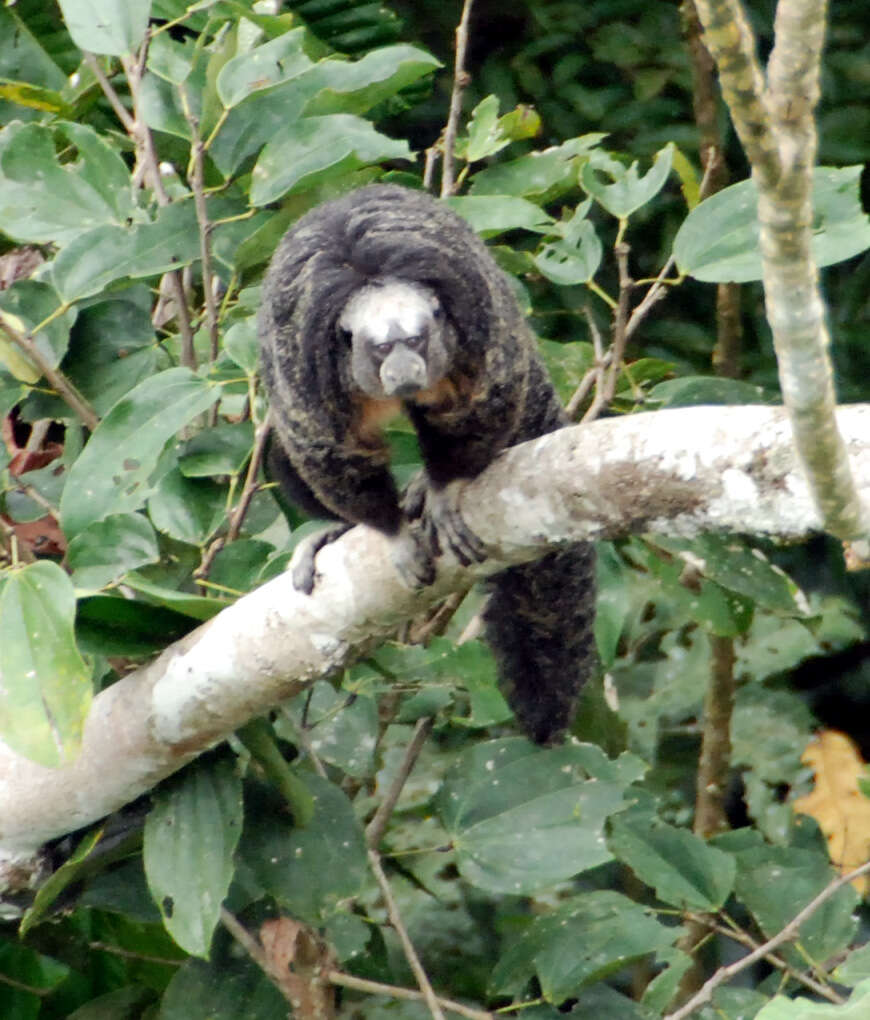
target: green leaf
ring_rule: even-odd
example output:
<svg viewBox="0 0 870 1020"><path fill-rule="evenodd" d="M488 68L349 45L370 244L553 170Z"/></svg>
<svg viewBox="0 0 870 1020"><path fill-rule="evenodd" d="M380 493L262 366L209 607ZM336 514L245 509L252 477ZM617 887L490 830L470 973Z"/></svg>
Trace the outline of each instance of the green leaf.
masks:
<svg viewBox="0 0 870 1020"><path fill-rule="evenodd" d="M795 999L785 996L777 996L760 1010L756 1015L755 1020L864 1020L870 1013L870 980L861 982L853 991L847 1002L839 1005L823 1004L800 997Z"/></svg>
<svg viewBox="0 0 870 1020"><path fill-rule="evenodd" d="M159 1020L239 1020L243 1017L253 1020L288 1020L288 1004L272 980L247 959L239 959L237 954L224 951L208 962L191 958L175 973L162 997L159 1010Z"/></svg>
<svg viewBox="0 0 870 1020"><path fill-rule="evenodd" d="M553 220L547 213L538 206L524 199L502 196L463 196L449 198L446 203L470 224L475 231L485 237L491 237L511 230L522 229L540 233L547 233L552 230Z"/></svg>
<svg viewBox="0 0 870 1020"><path fill-rule="evenodd" d="M497 96L489 95L478 104L472 112L468 127L468 136L464 155L467 162L472 163L494 154L508 145L511 139L506 132L498 116L499 102Z"/></svg>
<svg viewBox="0 0 870 1020"><path fill-rule="evenodd" d="M295 828L287 818L280 801L263 790L246 798L246 825L239 851L240 859L260 885L291 913L304 920L318 924L335 912L342 900L359 895L366 877L365 843L361 827L345 794L336 786L317 776L299 775L314 797L316 809L313 819L304 829Z"/></svg>
<svg viewBox="0 0 870 1020"><path fill-rule="evenodd" d="M71 581L58 565L48 561L39 561L9 574L0 594L0 732L5 742L17 752L47 767L53 767L73 758L79 749L84 721L90 706L92 692L90 671L77 649L74 636L75 597Z"/></svg>
<svg viewBox="0 0 870 1020"><path fill-rule="evenodd" d="M722 906L732 889L737 868L733 856L710 846L689 831L666 824L651 813L636 811L612 819L609 843L612 852L632 869L640 880L654 888L658 897L663 901L683 909L714 911Z"/></svg>
<svg viewBox="0 0 870 1020"><path fill-rule="evenodd" d="M738 874L735 884L735 893L752 914L766 936L770 937L782 930L795 914L819 894L836 877L832 867L823 851L760 845L737 853ZM803 953L816 960L828 959L842 952L854 938L857 928L857 918L853 915L859 898L852 886L848 885L841 888L807 919L800 929L796 947L787 946L781 951L795 964L804 958Z"/></svg>
<svg viewBox="0 0 870 1020"><path fill-rule="evenodd" d="M702 575L723 587L749 599L757 605L775 612L796 615L801 613L796 600L797 586L782 570L770 562L761 550L750 547L738 539L710 534L691 540L686 540L656 537L656 545L684 559Z"/></svg>
<svg viewBox="0 0 870 1020"><path fill-rule="evenodd" d="M22 320L19 324L11 323L20 330L29 333L58 310L57 296L52 288L44 283L27 279L18 281L6 291L0 291L0 309ZM53 367L58 367L68 349L71 328L76 320L76 311L68 310L55 318L33 336L36 346ZM23 353L0 333L0 360L16 378L23 378L8 359L10 354L16 354L23 358ZM36 378L29 378L24 381L36 382L42 374L34 365L30 367Z"/></svg>
<svg viewBox="0 0 870 1020"><path fill-rule="evenodd" d="M661 407L680 407L706 405L735 405L778 404L779 399L759 386L737 380L704 376L686 376L678 379L670 379L660 383L650 390L649 400L661 401Z"/></svg>
<svg viewBox="0 0 870 1020"><path fill-rule="evenodd" d="M173 368L147 379L119 401L98 426L79 457L72 466L60 506L61 516L65 532L70 539L92 524L112 514L129 512L141 507L154 490L156 482L151 477L164 447L177 431L213 404L220 394L219 387L213 387L186 368Z"/></svg>
<svg viewBox="0 0 870 1020"><path fill-rule="evenodd" d="M374 753L378 737L378 713L376 704L371 698L361 695L350 699L346 691L336 691L327 681L317 681L309 690L291 701L284 709L296 721L292 727L280 719L276 724L276 732L294 742L304 719L309 745L319 758L339 767L348 775L362 779L374 774Z"/></svg>
<svg viewBox="0 0 870 1020"><path fill-rule="evenodd" d="M93 655L143 657L164 649L167 645L189 633L206 614L197 617L135 600L108 594L85 597L79 600L76 618L76 635L79 646L83 653ZM198 599L199 603L211 601L213 615L227 605L224 601ZM176 593L180 602L184 596ZM194 595L185 597L193 601Z"/></svg>
<svg viewBox="0 0 870 1020"><path fill-rule="evenodd" d="M148 50L147 69L175 86L184 83L191 72L195 56L194 41L189 39L179 42L172 39L168 32L161 32L151 37Z"/></svg>
<svg viewBox="0 0 870 1020"><path fill-rule="evenodd" d="M223 423L198 434L180 447L178 459L179 470L185 477L192 478L226 474L239 474L250 456L253 440L253 425L249 422L235 423Z"/></svg>
<svg viewBox="0 0 870 1020"><path fill-rule="evenodd" d="M227 61L218 74L216 81L217 94L226 108L235 107L254 92L263 90L293 78L314 66L304 51L305 29L298 28L240 54Z"/></svg>
<svg viewBox="0 0 870 1020"><path fill-rule="evenodd" d="M259 340L257 330L256 316L252 315L245 319L233 323L225 333L223 341L223 350L246 374L252 375L257 372L259 365Z"/></svg>
<svg viewBox="0 0 870 1020"><path fill-rule="evenodd" d="M146 517L138 513L112 514L101 521L93 523L74 537L69 544L67 557L69 566L73 572L72 578L76 588L95 591L119 579L129 571L160 559L155 532Z"/></svg>
<svg viewBox="0 0 870 1020"><path fill-rule="evenodd" d="M5 234L15 241L64 244L72 241L84 232L105 224L119 224L133 213L129 172L118 153L86 125L62 122L52 127L33 124L12 123L0 131L0 216ZM55 130L78 149L78 162L59 164L55 148Z"/></svg>
<svg viewBox="0 0 870 1020"><path fill-rule="evenodd" d="M521 894L549 886L611 859L602 835L607 817L624 808L625 787L643 771L631 755L611 764L594 745L578 745L543 751L522 739L512 738L473 746L462 756L447 777L438 797L438 811L456 849L458 869L468 881L488 891Z"/></svg>
<svg viewBox="0 0 870 1020"><path fill-rule="evenodd" d="M627 168L620 162L601 152L593 152L581 169L580 180L585 191L593 197L611 214L621 219L625 219L652 199L663 186L670 172L674 148L670 143L656 153L653 167L644 175L639 177L636 160ZM597 173L603 173L610 177L612 183L605 183L598 177Z"/></svg>
<svg viewBox="0 0 870 1020"><path fill-rule="evenodd" d="M540 204L545 204L576 188L580 166L583 159L600 144L606 135L593 132L539 152L533 152L514 160L496 164L476 172L471 179L470 192L472 196L501 196L508 195L521 196Z"/></svg>
<svg viewBox="0 0 870 1020"><path fill-rule="evenodd" d="M51 906L68 886L80 878L83 866L103 835L102 830L96 829L82 837L72 854L40 885L32 904L25 912L19 927L18 936L23 938L31 928L44 919Z"/></svg>
<svg viewBox="0 0 870 1020"><path fill-rule="evenodd" d="M743 282L762 279L757 208L757 186L751 179L726 188L702 202L686 218L675 237L673 250L680 272L707 282ZM818 167L814 169L812 199L814 214L812 253L817 267L832 265L852 257L870 247L870 219L862 209L859 190L862 169L861 165L842 168Z"/></svg>
<svg viewBox="0 0 870 1020"><path fill-rule="evenodd" d="M598 551L596 564L597 592L595 627L596 646L603 666L607 669L614 661L618 642L632 607L630 596L630 577L612 544L608 542L600 542L597 547Z"/></svg>
<svg viewBox="0 0 870 1020"><path fill-rule="evenodd" d="M580 222L572 240L558 240L545 244L534 259L534 264L544 276L559 285L568 286L586 283L592 280L600 265L603 251L602 245L591 222L585 219Z"/></svg>
<svg viewBox="0 0 870 1020"><path fill-rule="evenodd" d="M154 222L126 227L106 225L82 233L60 251L51 266L51 279L58 292L67 303L99 293L115 280L151 276L188 265L200 256L199 228L192 200L170 204L160 209Z"/></svg>
<svg viewBox="0 0 870 1020"><path fill-rule="evenodd" d="M209 479L187 478L177 467L166 473L161 479L154 494L149 498L147 505L149 517L159 531L179 541L198 546L204 544L224 519L227 511L227 488Z"/></svg>
<svg viewBox="0 0 870 1020"><path fill-rule="evenodd" d="M304 118L287 124L284 130L264 147L254 167L250 199L253 205L263 205L289 194L312 187L320 182L384 160L411 159L412 154L407 142L391 139L377 132L369 122L348 114L335 114L325 116Z"/></svg>
<svg viewBox="0 0 870 1020"><path fill-rule="evenodd" d="M531 925L501 958L492 972L489 989L493 995L521 995L530 978L538 977L544 998L556 1005L576 995L581 988L603 978L648 954L669 949L682 931L677 927L664 927L646 909L617 892L597 891L576 896L553 912L538 918Z"/></svg>
<svg viewBox="0 0 870 1020"><path fill-rule="evenodd" d="M179 946L195 956L207 957L213 933L234 872L233 857L242 829L242 786L233 760L221 760L196 764L155 794L154 805L146 820L144 835L144 862L149 889L162 914L165 926Z"/></svg>
<svg viewBox="0 0 870 1020"><path fill-rule="evenodd" d="M409 85L442 66L441 62L423 50L409 44L397 44L372 50L356 62L329 60L321 61L305 75L302 86L310 98L305 106L305 115L319 115L337 113L363 114Z"/></svg>
<svg viewBox="0 0 870 1020"><path fill-rule="evenodd" d="M79 48L93 53L119 56L132 52L143 40L150 16L151 4L148 0L132 3L127 0L57 0L70 34Z"/></svg>

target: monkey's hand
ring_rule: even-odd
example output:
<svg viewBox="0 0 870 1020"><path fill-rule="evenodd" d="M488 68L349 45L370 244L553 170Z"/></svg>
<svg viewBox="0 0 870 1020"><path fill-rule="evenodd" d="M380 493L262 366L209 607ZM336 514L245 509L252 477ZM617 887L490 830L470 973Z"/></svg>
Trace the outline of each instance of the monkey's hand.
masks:
<svg viewBox="0 0 870 1020"><path fill-rule="evenodd" d="M464 567L486 559L486 550L480 539L465 523L458 509L457 501L458 491L456 484L442 489L434 489L427 484L425 475L420 475L411 481L403 496L403 510L412 527L418 527L428 555L433 560L448 550Z"/></svg>
<svg viewBox="0 0 870 1020"><path fill-rule="evenodd" d="M343 522L339 524L331 525L302 539L295 550L291 566L294 587L307 595L311 594L315 586L317 575L315 560L318 551L338 538L353 526Z"/></svg>

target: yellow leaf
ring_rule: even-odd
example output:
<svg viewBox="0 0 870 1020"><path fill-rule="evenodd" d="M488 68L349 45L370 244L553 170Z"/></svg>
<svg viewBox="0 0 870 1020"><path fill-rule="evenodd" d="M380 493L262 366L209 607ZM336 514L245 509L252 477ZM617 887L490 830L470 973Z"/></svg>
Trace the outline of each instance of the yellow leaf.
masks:
<svg viewBox="0 0 870 1020"><path fill-rule="evenodd" d="M794 801L793 806L796 812L809 815L816 820L827 839L832 862L842 875L865 863L870 855L870 800L859 791L858 779L864 775L865 764L852 740L844 734L833 730L821 731L808 745L801 756L802 761L815 771L815 789L809 794ZM861 895L867 894L868 878L864 876L854 880L853 885Z"/></svg>

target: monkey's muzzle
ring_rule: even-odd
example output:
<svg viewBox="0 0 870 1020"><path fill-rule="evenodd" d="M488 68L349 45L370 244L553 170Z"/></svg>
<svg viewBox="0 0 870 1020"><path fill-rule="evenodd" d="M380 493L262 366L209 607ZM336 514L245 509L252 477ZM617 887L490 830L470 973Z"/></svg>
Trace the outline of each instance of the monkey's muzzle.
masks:
<svg viewBox="0 0 870 1020"><path fill-rule="evenodd" d="M427 363L421 355L397 344L381 365L379 374L384 393L390 397L406 398L412 396L429 384Z"/></svg>

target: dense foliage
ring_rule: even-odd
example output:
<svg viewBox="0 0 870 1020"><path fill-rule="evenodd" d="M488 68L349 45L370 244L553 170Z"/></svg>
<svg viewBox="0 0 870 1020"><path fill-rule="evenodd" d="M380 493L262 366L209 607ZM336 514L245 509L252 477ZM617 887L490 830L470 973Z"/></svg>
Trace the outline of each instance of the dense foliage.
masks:
<svg viewBox="0 0 870 1020"><path fill-rule="evenodd" d="M839 550L822 538L799 548L711 535L695 543L662 536L601 545L597 640L603 675L587 689L571 745L539 751L517 736L483 643L458 640L481 605L475 592L426 646L397 641L252 725L95 831L71 834L51 848L52 875L35 894L10 901L0 933L0 1012L4 1018L283 1018L287 999L242 946L238 925L260 936L273 960L305 938L316 965L345 979L339 1016L430 1016L426 1004L377 995L363 981L417 987L366 853L365 826L399 775L411 739L429 732L379 843L398 911L436 993L483 1008L525 1003L524 1016L659 1017L744 946L773 937L836 876L820 809L797 815L791 802L813 786L804 753L817 729L849 733L841 775L869 754L867 581L845 573ZM49 767L74 755L93 694L285 567L305 524L249 466L265 408L257 377L256 311L263 269L285 227L321 200L379 178L420 187L424 148L435 145L446 121L456 6L305 0L272 12L250 2L142 3L26 0L0 10L0 406L5 442L0 451L0 739ZM467 110L457 141L458 191L449 201L489 241L527 306L558 389L579 419L604 384L595 363L625 289L617 253L628 250L633 308L664 268L670 292L634 329L606 411L618 415L690 404L778 402L776 370L760 299L750 183L739 184L700 204L703 174L692 107L692 72L674 3L616 0L582 4L527 0L508 12L483 3L471 25ZM817 259L824 266L843 399L867 399L866 256L870 232L859 202L860 163L868 157L866 43L861 11L835 9L821 119L823 164L816 177ZM859 1016L816 1001L870 1003L870 953L861 890L845 884L791 938L697 1013L706 1018ZM735 683L726 832L692 832L704 691L723 666ZM737 302L743 337L734 379L715 373L717 283L745 283ZM850 806L850 847L834 863L866 861L870 825ZM391 434L402 481L419 466L411 433L400 423ZM751 5L762 38L770 38L770 4ZM311 794L316 810L302 827L297 783ZM745 175L737 150L726 140L734 180Z"/></svg>

